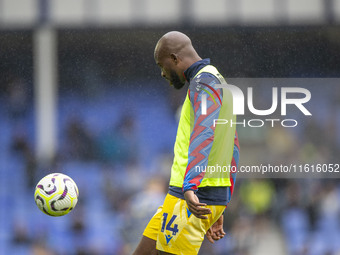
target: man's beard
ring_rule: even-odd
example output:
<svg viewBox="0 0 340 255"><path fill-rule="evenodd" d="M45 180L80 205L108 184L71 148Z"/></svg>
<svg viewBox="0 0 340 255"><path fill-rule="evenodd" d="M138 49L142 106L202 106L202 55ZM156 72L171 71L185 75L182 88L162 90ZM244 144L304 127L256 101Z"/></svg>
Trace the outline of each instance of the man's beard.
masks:
<svg viewBox="0 0 340 255"><path fill-rule="evenodd" d="M185 85L185 82L182 82L176 72L172 70L171 72L170 70L170 80L171 84L175 87L174 88L179 90L180 89Z"/></svg>

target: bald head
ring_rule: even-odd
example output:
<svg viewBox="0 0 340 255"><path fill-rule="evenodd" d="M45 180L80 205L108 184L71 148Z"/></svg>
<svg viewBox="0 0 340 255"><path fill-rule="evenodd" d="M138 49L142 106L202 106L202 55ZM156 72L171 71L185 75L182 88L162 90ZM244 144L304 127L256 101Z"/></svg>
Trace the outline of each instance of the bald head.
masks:
<svg viewBox="0 0 340 255"><path fill-rule="evenodd" d="M162 76L171 82L168 73L177 74L179 79L183 82L183 72L193 64L201 59L197 53L192 45L190 38L186 35L180 32L176 31L171 31L162 36L159 40L155 48L154 55L155 60L157 64L161 67L162 71Z"/></svg>
<svg viewBox="0 0 340 255"><path fill-rule="evenodd" d="M162 36L158 42L155 48L154 56L156 61L165 57L169 57L173 54L177 55L182 61L185 60L193 63L201 59L200 58L195 50L192 45L191 41L189 37L183 33L176 31L171 31Z"/></svg>

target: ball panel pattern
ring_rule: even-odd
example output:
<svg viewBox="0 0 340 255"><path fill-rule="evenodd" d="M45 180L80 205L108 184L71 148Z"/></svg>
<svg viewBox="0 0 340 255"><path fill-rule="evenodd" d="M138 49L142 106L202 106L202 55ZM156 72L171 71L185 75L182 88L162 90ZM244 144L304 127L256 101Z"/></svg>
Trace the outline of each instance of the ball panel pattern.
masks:
<svg viewBox="0 0 340 255"><path fill-rule="evenodd" d="M64 215L68 213L74 208L77 203L78 198L79 194L77 186L73 180L69 177L63 174L59 173L54 173L46 176L40 180L36 187L35 194L35 201L39 209L48 215L53 216L60 216Z"/></svg>

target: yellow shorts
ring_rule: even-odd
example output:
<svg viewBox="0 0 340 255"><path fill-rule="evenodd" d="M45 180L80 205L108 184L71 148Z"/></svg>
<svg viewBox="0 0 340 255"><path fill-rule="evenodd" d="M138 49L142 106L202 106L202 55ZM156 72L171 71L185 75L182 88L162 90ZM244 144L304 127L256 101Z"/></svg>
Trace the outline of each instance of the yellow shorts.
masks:
<svg viewBox="0 0 340 255"><path fill-rule="evenodd" d="M222 205L207 205L206 207L211 209L212 214L207 215L208 219L200 219L191 214L188 208L185 200L173 196L169 194L167 194L163 205L159 207L155 214L148 224L143 234L144 236L157 241L156 248L161 251L175 254L192 255L196 255L198 252L204 239L204 235L214 222L216 222L222 214L226 206Z"/></svg>

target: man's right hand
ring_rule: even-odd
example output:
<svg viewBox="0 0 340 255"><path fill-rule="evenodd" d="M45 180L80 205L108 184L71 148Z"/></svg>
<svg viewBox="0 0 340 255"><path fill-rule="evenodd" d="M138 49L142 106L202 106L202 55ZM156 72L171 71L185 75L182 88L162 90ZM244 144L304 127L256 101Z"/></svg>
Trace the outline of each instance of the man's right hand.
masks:
<svg viewBox="0 0 340 255"><path fill-rule="evenodd" d="M211 214L211 210L209 208L201 207L207 205L203 203L200 203L198 198L195 193L191 190L189 190L184 193L184 196L187 203L188 208L191 213L198 218L203 219L207 219L208 217L203 215Z"/></svg>

